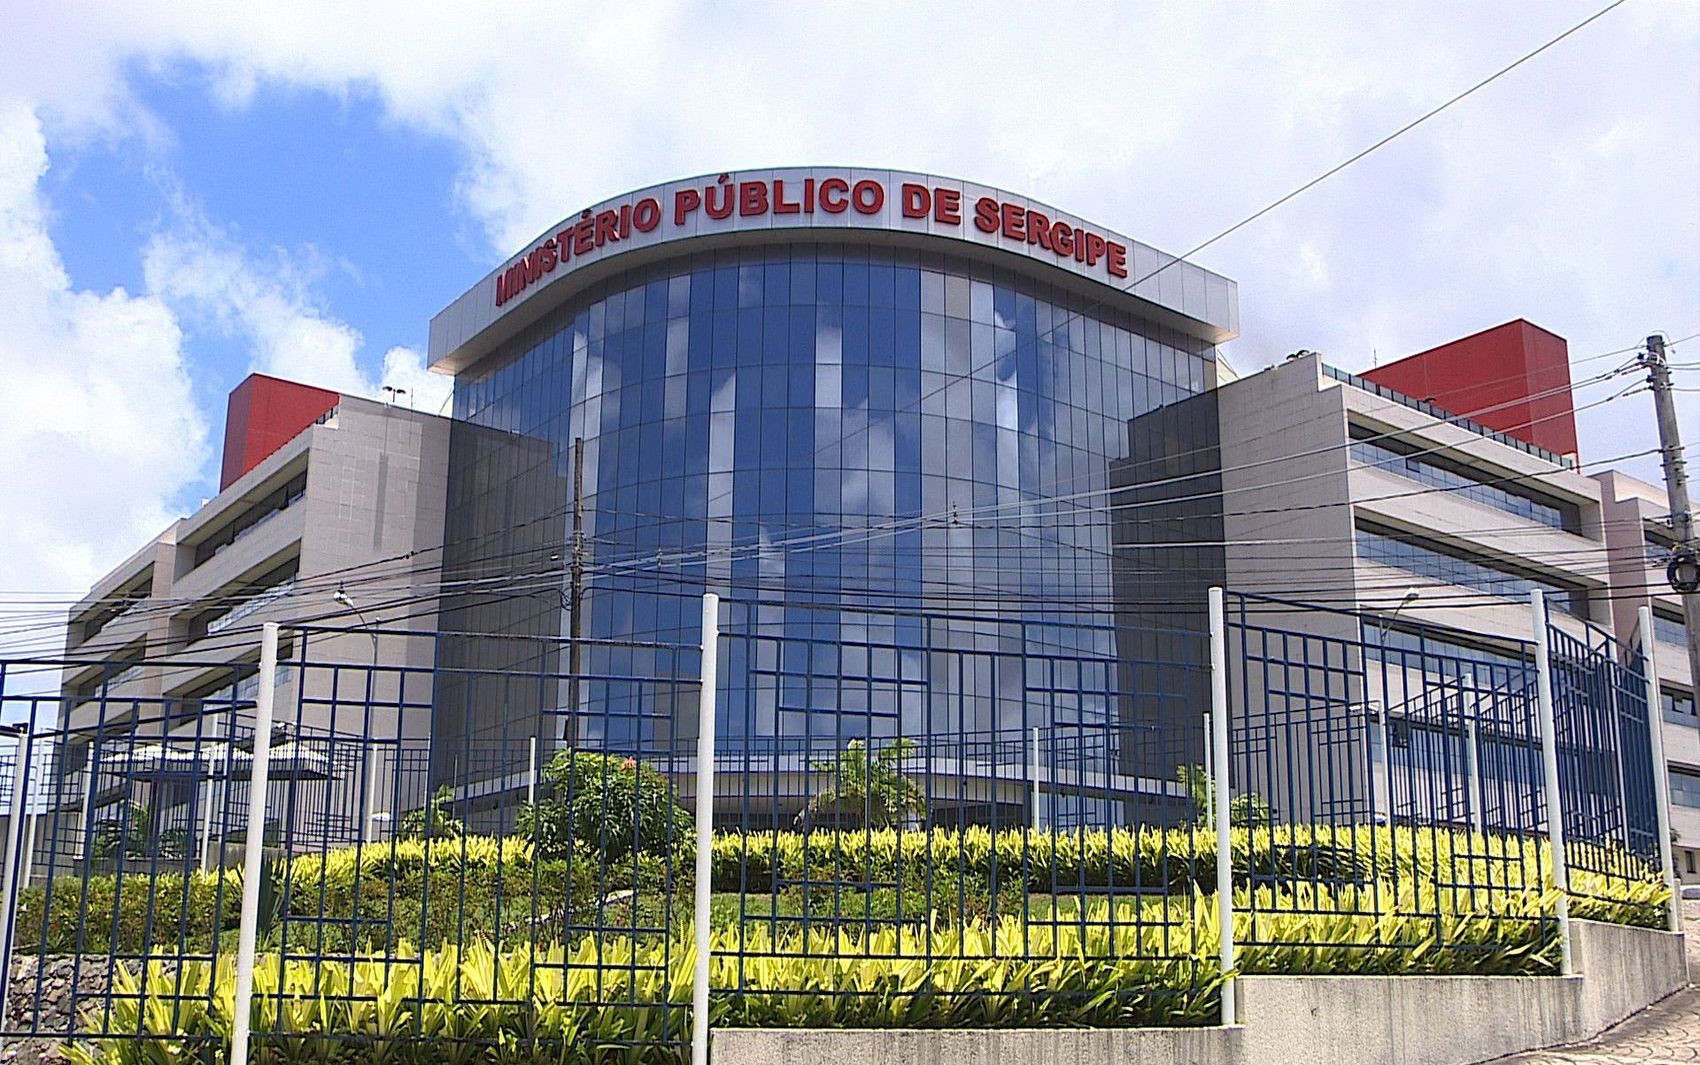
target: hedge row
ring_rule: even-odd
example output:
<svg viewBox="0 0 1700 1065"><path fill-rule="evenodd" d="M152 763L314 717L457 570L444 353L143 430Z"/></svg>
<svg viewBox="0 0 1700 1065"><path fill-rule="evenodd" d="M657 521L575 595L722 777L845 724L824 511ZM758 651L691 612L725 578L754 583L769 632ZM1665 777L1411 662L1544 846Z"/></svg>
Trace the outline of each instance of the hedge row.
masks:
<svg viewBox="0 0 1700 1065"><path fill-rule="evenodd" d="M716 837L712 866L715 891L762 891L819 878L891 883L900 879L969 880L1019 884L1036 893L1116 886L1130 890L1215 890L1216 848L1214 833L1191 828L1053 831L973 829L879 830L804 833L785 831ZM1448 883L1495 882L1520 887L1540 881L1542 844L1532 840L1437 831L1363 827L1338 829L1302 825L1233 830L1233 881L1238 885L1274 886L1304 882L1341 886L1390 879L1432 879L1441 872Z"/></svg>
<svg viewBox="0 0 1700 1065"><path fill-rule="evenodd" d="M1200 906L1195 920L1176 926L1110 920L1109 903L1098 902L1079 924L1034 925L1014 918L947 928L899 927L866 932L771 933L759 926L716 932L711 974L711 1025L765 1027L958 1028L1180 1026L1214 1023L1222 974L1214 964L1219 936L1212 906ZM669 942L607 936L566 947L502 951L483 941L414 956L418 962L364 961L328 968L264 957L255 973L257 1045L260 1059L425 1065L483 1059L494 1048L504 1048L513 1061L671 1063L686 1060L693 951L687 929ZM1442 917L1413 919L1386 912L1355 915L1366 899L1313 892L1303 902L1319 912L1264 917L1263 942L1241 953L1245 972L1549 974L1556 969L1555 946L1538 921L1490 921L1452 912L1440 894L1424 898ZM229 1042L234 1003L232 966L186 965L180 976L158 965L143 980L125 969L109 1015L91 1016L111 1037L79 1045L72 1056L83 1065L138 1065L188 1060ZM1528 895L1522 902L1534 918L1551 901ZM1274 903L1242 891L1241 911ZM917 957L915 937L923 935L930 957ZM1236 922L1239 936L1248 936L1250 916Z"/></svg>
<svg viewBox="0 0 1700 1065"><path fill-rule="evenodd" d="M786 907L813 906L813 912L864 912L870 921L910 919L933 910L950 919L1012 913L1029 907L1033 895L1067 896L1084 888L1183 897L1215 891L1214 836L1189 829L1046 832L965 830L772 833L717 837L712 860L713 890L742 897L738 917ZM525 840L470 838L402 841L297 858L272 874L261 942L300 950L392 949L403 941L439 944L473 938L570 940L589 927L666 928L679 917L660 902L669 873L664 859L635 855L600 866L586 857L538 857ZM1543 891L1551 867L1541 841L1430 830L1280 826L1234 832L1234 882L1241 887L1344 890L1374 885L1390 899L1441 884L1469 912L1498 914ZM240 875L228 872L58 879L49 896L39 887L21 894L17 942L20 953L208 951L238 924ZM1654 879L1610 879L1572 869L1574 916L1657 927L1667 893ZM688 904L692 863L683 854L672 858L673 902ZM621 911L602 902L630 891L638 895Z"/></svg>
<svg viewBox="0 0 1700 1065"><path fill-rule="evenodd" d="M596 867L583 860L536 859L525 841L469 837L443 840L405 840L300 857L268 869L268 884L262 892L261 942L295 951L393 948L404 941L434 943L462 941L477 935L524 935L528 940L555 933L574 911L592 903L604 891ZM179 874L63 877L20 894L16 942L18 953L209 953L238 926L242 891L240 871ZM617 889L629 886L637 879L615 870Z"/></svg>

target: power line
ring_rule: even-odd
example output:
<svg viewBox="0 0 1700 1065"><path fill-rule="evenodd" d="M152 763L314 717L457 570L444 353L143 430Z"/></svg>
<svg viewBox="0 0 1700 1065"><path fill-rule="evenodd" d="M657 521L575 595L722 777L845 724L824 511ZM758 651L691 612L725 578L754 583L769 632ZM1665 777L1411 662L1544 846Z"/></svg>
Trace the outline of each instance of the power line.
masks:
<svg viewBox="0 0 1700 1065"><path fill-rule="evenodd" d="M805 549L816 550L851 546L869 539L878 538L883 534L893 535L904 531L900 528L863 527L844 529ZM468 578L457 581L451 580L438 580L435 594L439 595L447 593L454 589L476 586L480 584L500 586L512 579L513 574L503 573L487 579ZM1351 505L1388 499L1466 489L1468 485L1449 488L1430 487L1387 496L1334 501L1328 504L1316 504L1315 508ZM629 573L636 568L643 568L653 557L646 552L623 560L599 563L599 565ZM794 552L799 549L792 544L783 541L775 544L755 544L753 557L759 560L770 558L778 551ZM1128 551L1156 548L1197 545L1125 543L1113 545L1118 549ZM658 564L669 562L676 566L694 565L695 553L688 557L682 554L658 560ZM1081 513L1091 513L1092 509L1103 510L1121 509L1125 504L1111 504L1107 506L1070 512L1061 512L1042 516L1046 517L1075 516ZM44 626L21 625L11 628L10 635L22 635L32 630L57 629L58 625ZM1163 500L1138 501L1140 506L1171 504L1189 498L1207 498L1211 494L1207 493L1200 497L1180 497ZM404 574L381 574L364 579L366 583L378 584L388 580L402 578ZM1520 526L1503 526L1498 529L1509 532L1547 533L1545 529L1533 529ZM1061 544L1074 550L1097 554L1108 554L1108 552L1096 551L1089 545ZM1508 482L1541 477L1540 473L1513 475L1499 480ZM1283 513L1312 508L1294 507L1271 508L1261 513ZM721 552L726 564L737 561L734 549L730 547ZM229 597L236 606L250 599L249 593L239 593ZM210 598L204 599L185 600L190 604L200 606L216 601ZM559 575L545 572L535 575L535 579L551 580ZM1593 554L1602 548L1576 549L1575 554L1588 555ZM1475 534L1495 531L1493 527L1482 527L1468 531ZM1003 526L992 526L991 528L1027 535L1025 531L1018 529L1010 530ZM1634 455L1625 455L1603 460L1602 463L1614 462ZM156 609L156 613L170 613L173 608L162 606ZM1560 574L1581 575L1574 566ZM537 552L528 550L519 554L536 557ZM1549 559L1558 557L1552 552L1544 552L1543 556ZM1520 562L1528 569L1528 562L1516 557L1512 562ZM303 586L297 586L296 595L308 590ZM703 551L703 563L709 561L709 553ZM1228 541L1212 542L1212 546L1225 545ZM1267 540L1260 543L1268 545L1281 541ZM1229 513L1260 513L1259 511L1228 512ZM859 535L863 537L863 541L849 539ZM950 547L932 549L950 552ZM1288 562L1299 561L1292 556L1288 555ZM1538 561L1533 568L1538 571L1540 567ZM911 528L924 528L924 525L916 525ZM360 582L352 582L357 588ZM339 588L344 582L338 581ZM1027 515L1025 521L1033 516Z"/></svg>
<svg viewBox="0 0 1700 1065"><path fill-rule="evenodd" d="M1021 509L1049 502L1070 501L1090 495L1152 488L1165 484L1242 471L1275 462L1322 455L1339 450L1347 450L1359 443L1373 443L1381 440L1399 437L1451 422L1458 419L1491 412L1512 404L1499 403L1447 418L1435 418L1421 425L1401 430L1393 430L1368 437L1315 449L1309 452L1258 461L1220 469L1207 470L1158 481L1148 481L1132 486L1111 486L1065 497L1029 497L1008 505ZM409 552L387 559L357 564L298 580L297 588L303 591L312 581L328 586L332 580L342 583L360 570L379 567L393 562L406 561L419 552ZM251 597L252 593L245 589L222 596L207 596L177 599L155 603L162 608L173 602L211 607L219 605L220 600L229 601L237 605ZM463 539L460 543L471 543L512 532L555 515L547 515ZM900 519L893 515L893 520L925 525L930 520L941 520L948 516L961 516L952 512L942 511L930 516L924 514ZM1633 364L1628 364L1616 370L1579 383L1575 387L1584 387L1590 384L1603 382L1635 368ZM1240 442L1248 444L1289 430L1293 427L1289 425ZM1412 453L1414 457L1435 452L1450 451L1446 445L1436 445L1430 448ZM1540 398L1566 391L1569 385L1546 390L1530 398ZM1563 413L1522 423L1514 428L1526 428L1542 421L1564 416ZM1175 455L1165 455L1142 463L1134 463L1129 466L1147 465L1156 462L1169 462ZM853 535L869 526L849 526L843 527L846 535ZM818 535L823 527L818 523L799 527L810 529L812 535ZM1153 505L1170 504L1182 501L1179 497L1153 502ZM1201 454L1216 448L1195 448L1185 454ZM522 549L509 555L530 555L535 552L531 549ZM1390 403L1380 410L1403 409L1401 404ZM480 563L501 560L501 556L486 556ZM445 549L441 546L421 550L428 552L437 552ZM682 515L672 520L703 520ZM750 519L733 516L729 521L747 521ZM1245 491L1269 485L1245 486ZM444 568L440 565L424 570ZM969 508L976 512L984 508ZM1609 402L1612 397L1598 402Z"/></svg>

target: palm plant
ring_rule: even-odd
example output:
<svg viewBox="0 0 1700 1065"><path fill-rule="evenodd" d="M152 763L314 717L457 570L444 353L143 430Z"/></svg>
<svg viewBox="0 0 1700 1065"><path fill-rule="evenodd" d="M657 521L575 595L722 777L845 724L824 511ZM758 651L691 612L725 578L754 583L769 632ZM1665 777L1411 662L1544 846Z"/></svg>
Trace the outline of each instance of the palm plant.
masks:
<svg viewBox="0 0 1700 1065"><path fill-rule="evenodd" d="M899 738L876 750L860 739L850 741L834 760L815 763L811 769L828 777L795 818L799 827L827 825L843 829L896 827L908 818L924 816L927 802L921 788L900 770L902 762L914 752L915 746L911 740Z"/></svg>

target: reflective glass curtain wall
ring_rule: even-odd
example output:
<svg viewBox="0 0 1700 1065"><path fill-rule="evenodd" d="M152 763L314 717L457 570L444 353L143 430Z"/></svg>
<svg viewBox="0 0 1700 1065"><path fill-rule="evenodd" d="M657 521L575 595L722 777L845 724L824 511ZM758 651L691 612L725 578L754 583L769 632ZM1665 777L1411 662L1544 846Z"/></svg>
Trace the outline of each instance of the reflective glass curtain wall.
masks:
<svg viewBox="0 0 1700 1065"><path fill-rule="evenodd" d="M1020 692L984 690L1008 679L952 678L958 697L946 709L906 684L928 671L926 650L959 647L1023 653L1031 643L1102 656L1104 676L1079 678L1083 698L1046 713L1105 721L1116 713L1114 527L1104 501L1129 457L1130 421L1205 390L1214 372L1210 345L1101 307L1021 273L940 255L851 245L804 243L676 258L612 278L554 311L456 382L446 558L449 576L506 572L560 557L571 540L572 441L582 436L586 563L584 635L694 643L705 587L729 595L728 629L796 637L755 652L807 657L793 662L729 661L723 670L724 744L869 730L890 735L950 713L949 728L990 729L1032 723ZM533 592L449 599L445 629L565 633L561 597ZM525 729L499 706L456 721L437 721L439 744ZM503 650L450 639L443 654L465 664L505 661ZM611 650L596 670L612 674L645 666ZM598 682L580 700L639 698ZM1197 429L1214 448L1215 423ZM694 729L680 721L681 746Z"/></svg>

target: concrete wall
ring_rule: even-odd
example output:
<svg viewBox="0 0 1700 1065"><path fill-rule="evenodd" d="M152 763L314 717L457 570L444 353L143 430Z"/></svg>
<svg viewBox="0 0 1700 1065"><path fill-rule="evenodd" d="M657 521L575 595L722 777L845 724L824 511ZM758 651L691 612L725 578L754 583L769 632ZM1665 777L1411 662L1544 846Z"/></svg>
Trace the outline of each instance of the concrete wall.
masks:
<svg viewBox="0 0 1700 1065"><path fill-rule="evenodd" d="M1232 1028L978 1031L725 1029L713 1033L715 1065L1060 1065L1334 1065L1341 1062L1375 1062L1396 1065L1469 1065L1504 1055L1586 1039L1688 983L1681 935L1578 921L1573 924L1576 977L1244 977L1239 982L1241 1025Z"/></svg>
<svg viewBox="0 0 1700 1065"><path fill-rule="evenodd" d="M146 736L164 731L165 697L176 700L258 663L261 622L317 621L360 631L312 634L305 651L314 668L280 670L275 711L280 724L347 737L333 745L317 743L298 756L310 767L334 758L330 781L274 786L272 818L291 819L311 813L353 838L358 823L376 813L394 817L422 803L426 783L422 753L430 728L435 639L387 634L375 643L366 625L432 631L436 626L433 593L443 534L450 421L356 397L343 397L332 416L305 429L99 582L71 616L76 620L116 590L129 590L152 566L151 598L72 652L97 664L67 668L61 681L67 690L101 673L97 660L146 641L148 655L171 661L148 665L112 688L104 711L109 724L135 713ZM248 583L295 556L300 569L287 594L253 604L220 631L194 638L193 619L210 605L247 592ZM305 471L305 494L198 565L195 546ZM92 728L103 708L94 700L62 715L61 724L72 729ZM366 761L361 736L405 743L418 767L386 748ZM302 655L302 635L284 630L284 659ZM215 743L232 724L220 711L202 740ZM348 611L332 597L343 581L361 612ZM390 668L368 681L363 669L337 671L338 664L364 668L373 663ZM81 781L67 778L57 786L80 799ZM71 854L74 841L60 839L60 852ZM137 796L156 806L137 782ZM376 711L364 706L368 690Z"/></svg>
<svg viewBox="0 0 1700 1065"><path fill-rule="evenodd" d="M1340 388L1324 388L1319 360L1305 356L1219 388L1226 581L1228 590L1351 607L1356 599L1346 414ZM1272 800L1282 819L1323 822L1361 801L1356 818L1368 818L1367 749L1356 618L1347 613L1300 609L1285 611L1266 603L1248 605L1247 626L1272 633L1242 631L1232 596L1228 601L1229 661L1247 656L1247 675L1231 667L1228 693L1233 717L1272 731L1268 757L1238 756L1231 774L1238 789L1250 789ZM1314 665L1302 676L1296 668L1278 679L1263 676L1260 657ZM1274 752L1315 750L1324 743L1332 744L1328 759L1289 759ZM1330 771L1326 780L1312 775L1321 763ZM1283 693L1307 692L1305 699Z"/></svg>

